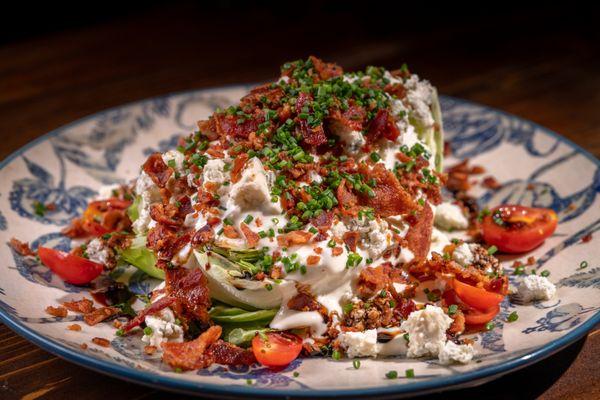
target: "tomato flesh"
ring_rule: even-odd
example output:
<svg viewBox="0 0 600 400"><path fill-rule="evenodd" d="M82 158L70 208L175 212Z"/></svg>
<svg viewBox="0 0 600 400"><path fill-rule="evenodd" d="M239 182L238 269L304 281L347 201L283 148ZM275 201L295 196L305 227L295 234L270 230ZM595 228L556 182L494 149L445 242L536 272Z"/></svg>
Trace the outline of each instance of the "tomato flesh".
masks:
<svg viewBox="0 0 600 400"><path fill-rule="evenodd" d="M555 212L550 209L528 207L516 205L501 205L491 210L490 214L485 216L482 222L483 238L488 244L496 246L500 251L507 253L521 253L529 251L541 245L546 238L553 234L557 226L558 218Z"/></svg>
<svg viewBox="0 0 600 400"><path fill-rule="evenodd" d="M76 285L84 285L89 283L101 274L103 270L103 265L75 255L50 248L43 247L39 247L38 252L41 262L60 277L66 282Z"/></svg>
<svg viewBox="0 0 600 400"><path fill-rule="evenodd" d="M488 310L498 306L498 305L505 297L500 294L488 291L482 288L479 288L460 281L454 278L452 285L458 297L466 304L478 310Z"/></svg>
<svg viewBox="0 0 600 400"><path fill-rule="evenodd" d="M263 365L270 367L283 367L287 365L297 358L302 348L302 340L296 335L284 332L277 333L270 332L263 335L256 335L252 341L252 349L257 361Z"/></svg>
<svg viewBox="0 0 600 400"><path fill-rule="evenodd" d="M486 310L479 310L466 303L459 297L454 289L447 289L442 295L445 305L449 306L453 304L457 305L463 313L465 318L465 324L471 326L475 326L484 324L490 321L499 313L500 309L499 305L496 305Z"/></svg>

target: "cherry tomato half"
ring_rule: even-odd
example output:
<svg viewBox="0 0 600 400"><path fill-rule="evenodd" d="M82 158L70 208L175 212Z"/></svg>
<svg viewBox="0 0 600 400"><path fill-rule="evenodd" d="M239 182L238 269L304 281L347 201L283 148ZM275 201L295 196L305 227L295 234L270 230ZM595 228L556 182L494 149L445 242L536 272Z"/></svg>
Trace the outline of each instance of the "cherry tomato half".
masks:
<svg viewBox="0 0 600 400"><path fill-rule="evenodd" d="M505 297L500 294L488 291L484 289L464 283L454 278L452 285L458 297L466 304L478 310L488 310L498 306L498 305Z"/></svg>
<svg viewBox="0 0 600 400"><path fill-rule="evenodd" d="M491 245L495 245L500 251L508 253L522 253L533 249L538 246L555 231L558 222L558 218L555 212L550 209L538 208L533 208L516 205L501 205L491 210L490 214L484 217L482 223L483 237L486 242Z"/></svg>
<svg viewBox="0 0 600 400"><path fill-rule="evenodd" d="M490 321L498 314L500 310L499 306L497 306L485 311L480 311L473 309L464 312L465 320L466 325L481 325L486 323Z"/></svg>
<svg viewBox="0 0 600 400"><path fill-rule="evenodd" d="M262 364L269 367L282 367L287 365L299 356L302 346L302 339L296 335L290 333L282 332L276 333L270 332L262 335L256 335L252 341L252 350L257 360Z"/></svg>
<svg viewBox="0 0 600 400"><path fill-rule="evenodd" d="M60 277L66 282L76 285L84 285L89 283L101 274L103 270L103 265L75 255L50 248L43 247L39 247L38 252L41 262Z"/></svg>

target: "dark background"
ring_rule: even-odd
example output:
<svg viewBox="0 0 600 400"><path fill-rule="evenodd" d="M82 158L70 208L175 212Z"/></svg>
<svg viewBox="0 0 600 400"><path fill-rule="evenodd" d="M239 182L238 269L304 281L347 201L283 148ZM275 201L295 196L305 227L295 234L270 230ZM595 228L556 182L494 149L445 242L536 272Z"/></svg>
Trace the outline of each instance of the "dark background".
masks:
<svg viewBox="0 0 600 400"><path fill-rule="evenodd" d="M483 2L477 7L448 2L444 5L348 1L258 2L213 1L204 3L155 1L137 2L95 1L74 3L22 2L0 13L0 160L35 137L81 117L123 103L175 91L237 83L254 82L276 77L280 63L314 54L326 60L336 61L347 69L358 69L370 64L396 68L406 61L411 69L437 86L440 92L490 105L532 120L562 133L599 157L600 153L600 14L597 7L567 1L557 5L527 5L522 2ZM17 398L25 395L52 398L172 398L170 395L107 378L55 358L0 326L0 398ZM591 335L545 361L478 388L433 397L437 398L465 396L544 398L600 398L599 335Z"/></svg>

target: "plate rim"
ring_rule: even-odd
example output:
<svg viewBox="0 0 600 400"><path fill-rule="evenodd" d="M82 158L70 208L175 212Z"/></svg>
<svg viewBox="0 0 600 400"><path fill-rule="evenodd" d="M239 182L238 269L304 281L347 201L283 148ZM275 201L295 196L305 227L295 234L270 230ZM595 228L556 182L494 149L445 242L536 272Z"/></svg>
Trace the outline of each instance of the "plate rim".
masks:
<svg viewBox="0 0 600 400"><path fill-rule="evenodd" d="M514 358L473 371L436 378L419 382L403 384L351 389L287 389L261 388L248 385L230 385L174 379L173 377L136 369L97 358L64 345L31 329L4 310L0 308L0 320L12 330L45 350L66 360L107 375L148 386L192 394L234 395L275 397L282 396L322 397L392 395L403 395L451 388L471 382L476 383L487 378L493 378L527 366L548 357L584 336L589 331L600 322L600 310L586 321L565 335L547 344ZM0 162L0 171L16 158L37 145L48 140L71 127L79 125L109 112L149 102L187 94L193 94L228 89L249 87L252 83L206 87L172 92L129 102L92 113L54 129L34 139L11 153ZM536 128L571 147L600 167L600 160L576 143L552 130L530 120L484 104L446 95L440 95L440 99L446 99L463 104L480 107L489 111L530 123Z"/></svg>

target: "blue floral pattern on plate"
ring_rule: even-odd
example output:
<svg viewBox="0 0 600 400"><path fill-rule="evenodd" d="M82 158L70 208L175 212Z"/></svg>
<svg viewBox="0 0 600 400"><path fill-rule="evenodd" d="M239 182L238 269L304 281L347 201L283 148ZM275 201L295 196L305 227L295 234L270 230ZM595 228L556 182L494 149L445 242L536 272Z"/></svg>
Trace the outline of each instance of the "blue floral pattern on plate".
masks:
<svg viewBox="0 0 600 400"><path fill-rule="evenodd" d="M118 338L110 326L87 327L81 332L66 331L66 325L82 318L74 315L62 320L43 313L45 306L82 295L82 289L62 282L33 260L20 256L7 245L12 236L29 241L34 249L41 245L68 250L72 243L60 234L61 227L81 212L101 184L122 182L135 177L143 160L151 153L175 147L180 137L195 129L195 122L218 107L224 107L240 98L247 86L238 86L176 94L119 107L97 114L54 131L15 153L0 164L0 177L5 184L0 190L0 252L4 261L0 289L0 318L18 332L41 346L66 358L106 373L173 390L233 395L280 395L325 396L412 393L491 379L497 375L526 364L557 350L576 339L600 321L600 247L582 243L583 236L600 231L600 164L594 157L557 135L535 124L496 110L448 97L441 97L445 128L453 154L446 162L449 166L466 156L484 167L504 185L496 190L475 189L481 207L506 202L553 208L559 213L560 224L555 235L533 253L538 262L531 268L549 270L558 290L557 299L528 306L517 306L505 301L493 330L474 336L479 352L477 362L464 366L442 366L435 361L397 359L363 360L359 374L348 360L336 362L329 359L299 359L282 371L275 372L258 366L243 369L214 366L207 370L178 374L161 364L159 357L144 354L138 337ZM137 294L147 294L157 282L140 273L126 275ZM387 370L414 368L416 379L384 380ZM110 349L89 344L91 337L112 338ZM36 214L36 202L57 206L42 216ZM516 322L506 323L506 316L517 310L520 317ZM579 268L583 259L589 262L589 268ZM89 343L88 350L81 350L80 343Z"/></svg>

